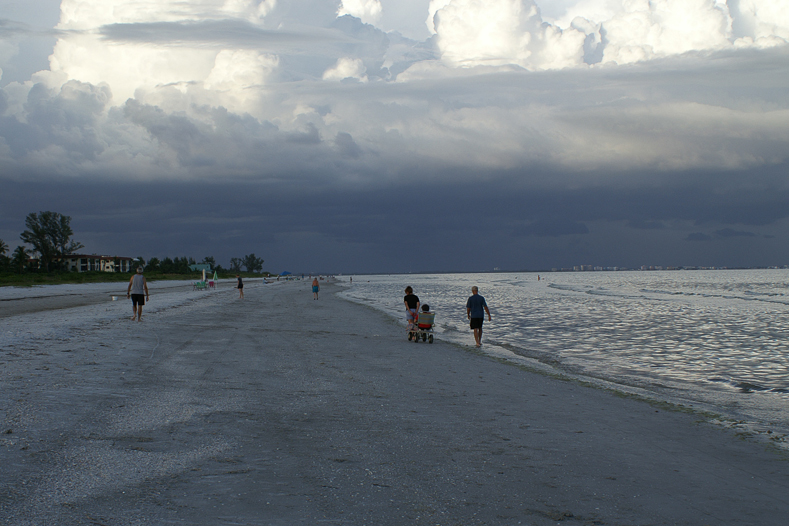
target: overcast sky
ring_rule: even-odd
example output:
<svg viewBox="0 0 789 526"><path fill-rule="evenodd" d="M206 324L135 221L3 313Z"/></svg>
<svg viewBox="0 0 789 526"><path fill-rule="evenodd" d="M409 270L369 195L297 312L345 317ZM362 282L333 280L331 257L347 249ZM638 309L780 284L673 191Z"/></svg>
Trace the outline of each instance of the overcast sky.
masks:
<svg viewBox="0 0 789 526"><path fill-rule="evenodd" d="M213 256L225 266L231 258L254 252L271 272L381 272L535 270L584 264L607 266L754 266L789 265L789 11L782 0L123 0L0 0L0 239L16 248L27 213L50 210L71 216L76 238L89 253L151 257Z"/></svg>

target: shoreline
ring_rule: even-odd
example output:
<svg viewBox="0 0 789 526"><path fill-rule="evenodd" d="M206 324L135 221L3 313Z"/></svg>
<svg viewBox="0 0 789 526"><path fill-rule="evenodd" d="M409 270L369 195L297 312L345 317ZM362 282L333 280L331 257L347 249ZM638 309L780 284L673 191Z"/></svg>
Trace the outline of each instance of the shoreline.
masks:
<svg viewBox="0 0 789 526"><path fill-rule="evenodd" d="M784 453L789 452L789 421L785 417L785 411L780 414L771 413L756 397L773 396L789 401L784 391L761 391L736 393L732 390L721 390L699 391L698 387L655 377L627 376L623 377L602 373L598 370L586 370L582 365L565 363L554 355L488 339L480 350L473 349L471 331L456 330L455 326L436 336L450 341L465 349L480 353L536 373L640 399L652 404L676 407L678 411L691 411L702 416L710 422L735 432L743 438L755 439ZM355 297L347 283L342 283L342 298L372 308L404 326L400 315L384 304L363 296ZM771 404L778 408L779 402L772 400Z"/></svg>
<svg viewBox="0 0 789 526"><path fill-rule="evenodd" d="M51 523L88 524L316 524L527 524L537 526L553 524L766 524L789 512L789 463L757 442L739 440L732 432L698 421L697 415L665 410L609 392L531 372L440 339L433 344L407 342L398 323L375 309L339 298L339 286L323 282L319 301L313 301L308 282L246 285L243 302L231 288L213 292L171 292L154 295L140 325L124 318L131 306L121 302L36 313L38 325L69 317L67 324L13 341L4 338L0 347L0 434L0 460L5 475L0 482L0 523L19 525ZM20 316L5 319L22 330L33 325Z"/></svg>
<svg viewBox="0 0 789 526"><path fill-rule="evenodd" d="M556 380L611 393L616 396L627 397L665 410L696 415L707 423L735 433L739 438L757 441L789 459L789 431L786 424L777 425L766 422L745 420L738 415L709 403L677 396L673 396L621 381L563 369L539 358L525 355L500 344L486 344L477 349L470 343L464 343L456 339L443 341L464 351L481 355L521 369L528 372ZM396 324L400 319L388 312L347 297L342 297L347 301L363 306L388 317ZM473 340L470 333L467 338Z"/></svg>

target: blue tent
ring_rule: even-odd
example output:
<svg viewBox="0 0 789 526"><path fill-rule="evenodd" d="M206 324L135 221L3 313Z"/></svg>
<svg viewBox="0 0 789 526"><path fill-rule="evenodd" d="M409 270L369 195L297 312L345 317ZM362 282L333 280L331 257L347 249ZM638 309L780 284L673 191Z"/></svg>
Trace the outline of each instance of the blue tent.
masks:
<svg viewBox="0 0 789 526"><path fill-rule="evenodd" d="M280 276L284 276L291 275L291 272L285 271L281 273Z"/></svg>

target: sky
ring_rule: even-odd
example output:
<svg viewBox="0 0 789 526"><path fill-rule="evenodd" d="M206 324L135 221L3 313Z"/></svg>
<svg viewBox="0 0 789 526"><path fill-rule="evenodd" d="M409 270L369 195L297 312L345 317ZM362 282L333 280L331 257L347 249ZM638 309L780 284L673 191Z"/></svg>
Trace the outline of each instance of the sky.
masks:
<svg viewBox="0 0 789 526"><path fill-rule="evenodd" d="M783 0L184 0L0 0L0 238L14 250L28 213L49 210L67 215L84 253L139 257L214 257L221 265L250 253L263 258L266 271L345 274L452 271L539 270L577 266L780 266L789 264L789 15Z"/></svg>

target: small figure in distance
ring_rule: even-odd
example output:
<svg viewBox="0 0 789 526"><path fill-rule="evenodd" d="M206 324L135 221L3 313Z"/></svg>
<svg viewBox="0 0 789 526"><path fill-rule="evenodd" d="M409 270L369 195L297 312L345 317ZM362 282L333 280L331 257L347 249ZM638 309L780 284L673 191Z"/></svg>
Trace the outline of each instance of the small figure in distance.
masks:
<svg viewBox="0 0 789 526"><path fill-rule="evenodd" d="M481 347L482 329L485 311L488 316L488 321L491 321L491 315L484 297L478 294L478 287L472 286L472 295L467 302L467 316L470 322L470 327L474 332L476 347Z"/></svg>
<svg viewBox="0 0 789 526"><path fill-rule="evenodd" d="M318 295L320 288L319 282L317 278L318 277L315 277L312 282L312 291L314 296L314 300L318 300Z"/></svg>
<svg viewBox="0 0 789 526"><path fill-rule="evenodd" d="M407 314L408 330L413 329L416 317L420 306L420 302L418 296L415 295L411 286L407 286L405 290L406 295L404 298L404 304L406 308Z"/></svg>
<svg viewBox="0 0 789 526"><path fill-rule="evenodd" d="M127 290L127 298L131 297L133 305L133 314L132 321L136 320L141 322L142 310L146 300L149 300L149 293L146 280L143 274L143 270L141 266L137 266L136 274L131 277Z"/></svg>
<svg viewBox="0 0 789 526"><path fill-rule="evenodd" d="M241 278L239 274L236 275L238 281L237 286L237 287L239 291L239 299L244 299L243 286L242 278Z"/></svg>

